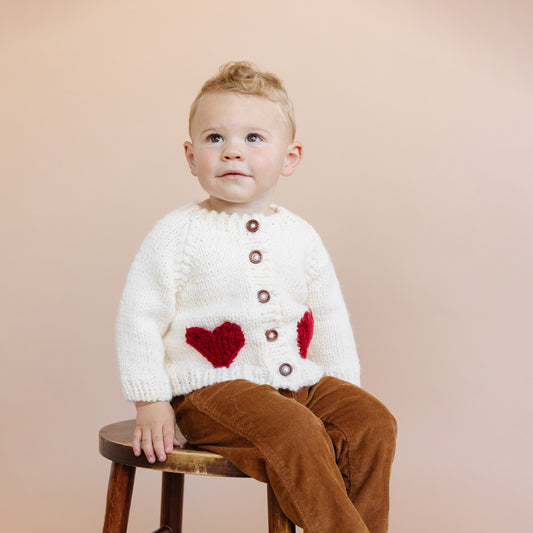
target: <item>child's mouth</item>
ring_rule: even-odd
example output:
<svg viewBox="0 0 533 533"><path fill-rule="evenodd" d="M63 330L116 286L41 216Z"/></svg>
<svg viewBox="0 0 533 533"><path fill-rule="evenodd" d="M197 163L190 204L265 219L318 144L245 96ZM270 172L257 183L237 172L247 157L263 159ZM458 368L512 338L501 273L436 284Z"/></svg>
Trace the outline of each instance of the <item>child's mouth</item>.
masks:
<svg viewBox="0 0 533 533"><path fill-rule="evenodd" d="M220 177L231 178L236 178L248 177L248 175L244 173L238 171L230 170L231 171L224 172L224 173L220 175Z"/></svg>

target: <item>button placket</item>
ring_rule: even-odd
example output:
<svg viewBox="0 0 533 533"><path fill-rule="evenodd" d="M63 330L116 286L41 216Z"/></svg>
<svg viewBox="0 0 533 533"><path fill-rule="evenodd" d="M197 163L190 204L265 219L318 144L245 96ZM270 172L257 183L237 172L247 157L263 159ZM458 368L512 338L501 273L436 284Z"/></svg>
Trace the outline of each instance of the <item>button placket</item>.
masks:
<svg viewBox="0 0 533 533"><path fill-rule="evenodd" d="M260 223L255 219L250 219L245 223L246 231L254 235L250 242L251 247L258 246L257 248L252 248L249 253L248 256L249 261L254 265L258 265L264 261L264 252L260 249L264 244L264 238L257 239L254 234L260 229ZM271 325L271 329L267 329L264 334L267 342L272 343L278 340L279 335L277 330L272 327L272 320L267 320ZM259 303L265 304L271 301L271 295L269 291L265 289L261 289L257 291L257 299ZM259 270L252 270L257 273L258 277L256 280L262 283L266 281L264 277L265 272L263 269ZM270 311L266 314L270 315Z"/></svg>
<svg viewBox="0 0 533 533"><path fill-rule="evenodd" d="M249 259L252 264L258 264L263 260L262 253L258 250L252 250L249 254ZM260 226L259 222L255 219L249 219L246 224L246 228L248 232L253 233L257 232ZM260 303L267 303L270 299L270 295L268 291L264 290L258 290L257 297Z"/></svg>

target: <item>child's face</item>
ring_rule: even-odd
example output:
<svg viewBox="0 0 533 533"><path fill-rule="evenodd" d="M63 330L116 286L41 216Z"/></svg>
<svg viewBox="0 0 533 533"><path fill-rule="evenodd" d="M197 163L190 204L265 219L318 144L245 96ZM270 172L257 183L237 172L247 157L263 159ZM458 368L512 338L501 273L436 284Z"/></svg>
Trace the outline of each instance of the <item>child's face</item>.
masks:
<svg viewBox="0 0 533 533"><path fill-rule="evenodd" d="M218 211L249 213L269 213L272 196L281 174L287 176L293 173L301 158L301 145L290 140L287 120L278 105L264 97L230 92L218 92L205 95L200 101L191 125L191 141L184 144L187 159L193 175L197 176L201 186L209 194L211 206Z"/></svg>

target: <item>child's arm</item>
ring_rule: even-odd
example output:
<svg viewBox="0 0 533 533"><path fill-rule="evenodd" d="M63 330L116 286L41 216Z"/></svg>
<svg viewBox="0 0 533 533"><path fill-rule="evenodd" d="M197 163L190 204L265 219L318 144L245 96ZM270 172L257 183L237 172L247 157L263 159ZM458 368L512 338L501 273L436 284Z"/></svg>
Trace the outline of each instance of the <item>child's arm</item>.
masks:
<svg viewBox="0 0 533 533"><path fill-rule="evenodd" d="M325 371L327 375L334 376L360 386L360 367L354 338L349 316L335 271L328 253L317 234L308 274L308 304L313 313L315 325L313 338L309 350L309 358L319 364Z"/></svg>
<svg viewBox="0 0 533 533"><path fill-rule="evenodd" d="M175 417L170 403L173 393L164 365L165 351L163 337L176 311L176 294L186 281L184 262L184 237L188 227L176 211L158 223L143 242L130 269L122 297L117 320L117 352L123 390L127 399L137 403L137 423L133 440L134 452L139 456L143 450L149 461L164 460L175 443ZM177 442L186 442L182 437Z"/></svg>
<svg viewBox="0 0 533 533"><path fill-rule="evenodd" d="M170 226L160 221L144 240L131 266L122 296L118 314L116 335L118 360L123 390L127 399L134 401L152 402L172 399L172 390L164 368L165 351L163 341L163 336L176 311L176 289L177 281L175 259L180 257L179 240L173 233Z"/></svg>
<svg viewBox="0 0 533 533"><path fill-rule="evenodd" d="M180 434L178 439L176 434L177 428L175 421L175 414L169 402L165 401L158 402L136 402L137 413L136 422L136 427L133 436L133 452L138 457L143 450L149 463L155 463L156 457L160 461L166 461L166 454L171 452L174 446L178 446L183 447L186 442L185 438Z"/></svg>

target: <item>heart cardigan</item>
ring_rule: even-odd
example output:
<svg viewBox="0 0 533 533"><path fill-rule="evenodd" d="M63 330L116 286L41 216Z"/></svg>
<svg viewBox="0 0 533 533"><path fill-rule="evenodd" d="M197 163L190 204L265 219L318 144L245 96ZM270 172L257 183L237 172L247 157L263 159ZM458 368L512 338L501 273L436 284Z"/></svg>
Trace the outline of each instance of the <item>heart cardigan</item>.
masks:
<svg viewBox="0 0 533 533"><path fill-rule="evenodd" d="M243 379L281 389L295 390L312 385L325 375L331 375L359 385L359 361L347 311L331 261L318 235L308 223L282 207L274 206L275 214L251 216L210 211L195 203L173 211L157 223L144 241L131 266L119 308L116 337L119 366L123 390L127 398L133 401L167 400L222 381Z"/></svg>

